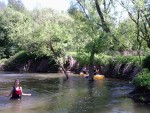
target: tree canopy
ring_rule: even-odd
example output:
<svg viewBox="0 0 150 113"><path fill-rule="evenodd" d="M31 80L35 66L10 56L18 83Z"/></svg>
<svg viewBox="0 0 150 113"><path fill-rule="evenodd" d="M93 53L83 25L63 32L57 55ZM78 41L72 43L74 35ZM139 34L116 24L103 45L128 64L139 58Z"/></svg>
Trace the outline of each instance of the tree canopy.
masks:
<svg viewBox="0 0 150 113"><path fill-rule="evenodd" d="M9 0L7 6L2 10L0 10L0 49L1 47L0 56L2 58L8 58L13 55L19 51L24 50L32 54L36 54L38 56L46 55L47 56L54 56L58 60L63 62L63 57L67 56L68 52L86 53L90 55L89 64L91 67L91 75L93 75L94 55L99 53L103 53L113 55L120 53L124 51L140 51L148 53L149 51L149 37L150 33L149 24L149 7L146 2L138 0L133 1L117 0L118 1L110 0L76 0L72 1L72 4L68 10L68 12L58 12L54 10L50 9L36 9L32 11L28 11L24 6L21 0ZM121 15L122 12L117 11L117 7L118 5L124 9L128 14L130 18L125 18L121 20L118 20L118 15Z"/></svg>

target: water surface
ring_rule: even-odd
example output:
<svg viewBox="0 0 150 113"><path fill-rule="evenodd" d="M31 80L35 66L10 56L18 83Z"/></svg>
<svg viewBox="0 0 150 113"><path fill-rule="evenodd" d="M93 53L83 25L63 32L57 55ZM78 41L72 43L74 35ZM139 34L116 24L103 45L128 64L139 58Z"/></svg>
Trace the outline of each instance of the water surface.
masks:
<svg viewBox="0 0 150 113"><path fill-rule="evenodd" d="M127 94L131 91L132 91L134 87L129 83L124 81L112 79L108 79L97 81L93 81L95 82L91 83L85 78L80 78L80 76L75 75L70 77L69 80L65 81L64 82L64 78L62 74L35 74L37 73L21 74L4 73L0 75L0 113L149 113L150 111L150 105L146 105L138 103L135 103L134 101L127 97ZM15 101L9 100L9 98L1 95L9 93L15 79L20 79L21 81L21 85L23 88L23 92L26 93L30 93L33 95L31 96L23 96L22 100L20 101Z"/></svg>

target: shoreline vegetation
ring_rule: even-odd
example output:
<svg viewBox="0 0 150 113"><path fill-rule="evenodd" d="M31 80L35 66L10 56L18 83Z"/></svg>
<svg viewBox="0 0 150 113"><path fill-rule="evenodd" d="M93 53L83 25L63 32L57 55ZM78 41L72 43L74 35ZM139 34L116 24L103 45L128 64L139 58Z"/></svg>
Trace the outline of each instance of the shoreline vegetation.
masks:
<svg viewBox="0 0 150 113"><path fill-rule="evenodd" d="M39 73L39 76L42 76L42 73L54 73L55 78L57 76L57 73L62 73L62 72L59 67L54 60L53 61L49 59L48 57L38 58L36 60L33 58L32 59L28 59L28 57L26 57L27 54L25 55L25 53L21 53L25 55L24 57L20 57L20 54L16 55L7 60L5 60L5 63L2 64L2 65L0 65L0 70L4 72L5 73L10 72L11 73L12 72L28 73L29 72L30 73ZM133 83L135 82L135 78L137 78L137 75L141 72L143 71L143 68L138 65L137 65L134 63L133 62L129 62L129 61L133 61L133 59L131 60L132 57L130 57L130 60L127 60L127 58L129 59L129 57L124 57L124 58L122 58L122 59L125 59L126 58L126 61L128 61L128 62L121 62L121 60L119 61L119 58L118 61L113 59L113 61L109 61L109 63L106 64L105 66L103 62L103 65L97 65L98 68L100 69L100 74L105 75L106 78L116 78L116 79L125 80L129 81ZM136 102L150 103L150 90L147 89L147 88L139 88L137 89L136 86L138 86L139 85L139 83L137 83L135 84L135 90L131 92L130 92L128 96L129 98L132 98L134 101L136 101ZM64 64L64 66L68 73L69 72L69 76L71 76L72 73L79 75L80 72L83 66L83 64L81 63L79 64L80 61L79 58L76 58L78 61L75 60L75 58L72 57L72 59L74 63L72 64L69 63L72 62L72 61L69 61L69 59L66 59L66 63ZM24 59L24 60L21 60L22 58L27 58L26 60ZM49 70L50 68L52 71ZM102 62L102 61L99 61L99 62ZM31 58L30 56L29 58ZM134 59L135 57L133 57ZM51 62L49 62L50 60ZM49 62L48 64L47 62Z"/></svg>

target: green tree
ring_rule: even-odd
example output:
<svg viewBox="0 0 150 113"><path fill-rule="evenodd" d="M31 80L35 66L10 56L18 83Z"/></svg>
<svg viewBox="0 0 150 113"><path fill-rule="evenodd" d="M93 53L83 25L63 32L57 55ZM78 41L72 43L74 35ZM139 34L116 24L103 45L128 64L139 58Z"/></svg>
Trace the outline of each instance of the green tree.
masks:
<svg viewBox="0 0 150 113"><path fill-rule="evenodd" d="M108 50L106 49L110 46L106 45L110 42L111 39L107 38L110 33L110 25L108 21L109 21L108 11L109 7L107 10L108 3L106 6L106 2L104 5L103 3L107 1L101 2L97 1L99 0L90 1L76 0L76 1L68 11L75 21L75 27L78 34L76 37L77 40L84 40L80 43L82 43L83 47L85 47L88 53L90 53L90 57L89 62L90 60L89 67L89 73L90 79L88 80L93 80L94 66L94 55L99 52L101 52L104 50ZM106 8L101 8L101 6L103 6ZM82 50L84 50L83 48Z"/></svg>
<svg viewBox="0 0 150 113"><path fill-rule="evenodd" d="M149 11L147 7L146 9L146 6L147 2L139 0L136 0L134 1L127 2L123 1L119 3L123 6L121 7L124 7L125 8L130 18L134 23L136 26L136 35L137 35L136 37L139 44L139 49L141 49L142 40L146 41L147 45L147 47L149 47L150 48L150 23L149 18L148 14L149 16Z"/></svg>
<svg viewBox="0 0 150 113"><path fill-rule="evenodd" d="M22 13L9 8L6 9L0 12L0 29L1 29L0 31L1 49L2 47L1 51L1 55L4 55L1 57L7 57L7 58L12 55L14 54L21 49L22 45L22 43L24 43L22 39L26 39L27 36L28 38L31 33L30 30L31 32L29 25L30 25L29 22L29 18Z"/></svg>
<svg viewBox="0 0 150 113"><path fill-rule="evenodd" d="M129 51L137 50L138 48L138 44L136 43L138 43L136 39L136 31L135 33L136 28L135 24L130 19L126 19L122 21L118 26L116 30L116 34L115 35L119 37L118 40L119 40L119 44L114 47L117 52L117 50L121 52L122 52L126 50L131 50Z"/></svg>
<svg viewBox="0 0 150 113"><path fill-rule="evenodd" d="M32 19L31 26L27 29L31 28L31 32L29 32L29 36L25 38L24 37L20 37L20 40L18 40L18 44L19 42L25 50L31 53L35 54L39 56L45 55L50 56L54 56L54 57L63 69L64 69L62 65L63 61L62 59L66 54L67 51L71 51L71 49L73 46L72 44L71 46L72 38L72 37L74 33L72 29L70 29L73 20L67 15L68 14L62 13L64 14L56 12L50 9L43 9L39 10L34 10L31 15L32 15ZM68 75L66 73L66 75L68 79ZM68 47L69 46L71 47ZM64 71L65 73L65 70Z"/></svg>

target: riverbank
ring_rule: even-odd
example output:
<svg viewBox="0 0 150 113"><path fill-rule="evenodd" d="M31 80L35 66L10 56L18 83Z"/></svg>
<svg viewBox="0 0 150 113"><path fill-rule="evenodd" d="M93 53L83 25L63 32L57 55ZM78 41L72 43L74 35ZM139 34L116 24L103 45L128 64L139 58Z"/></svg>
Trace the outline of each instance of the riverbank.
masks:
<svg viewBox="0 0 150 113"><path fill-rule="evenodd" d="M128 94L128 97L131 98L136 102L145 103L146 104L150 104L150 90L144 89L136 89L134 90Z"/></svg>

